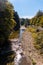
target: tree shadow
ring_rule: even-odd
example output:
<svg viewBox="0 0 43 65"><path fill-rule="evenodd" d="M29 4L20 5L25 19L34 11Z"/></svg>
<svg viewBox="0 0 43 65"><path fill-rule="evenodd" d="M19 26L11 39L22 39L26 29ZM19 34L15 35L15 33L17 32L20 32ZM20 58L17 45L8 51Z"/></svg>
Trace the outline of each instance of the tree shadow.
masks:
<svg viewBox="0 0 43 65"><path fill-rule="evenodd" d="M0 65L7 65L7 63L15 62L14 61L15 53L12 49L11 46L11 42L9 40L5 40L4 44L0 47Z"/></svg>

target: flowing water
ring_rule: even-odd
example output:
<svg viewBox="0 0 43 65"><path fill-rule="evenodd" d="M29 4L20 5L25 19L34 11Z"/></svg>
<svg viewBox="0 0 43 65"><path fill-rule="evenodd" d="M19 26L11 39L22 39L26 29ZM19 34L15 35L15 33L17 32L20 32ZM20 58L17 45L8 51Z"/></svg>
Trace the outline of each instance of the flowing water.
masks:
<svg viewBox="0 0 43 65"><path fill-rule="evenodd" d="M21 41L22 35L25 30L26 29L20 29L20 37L18 39L14 40L15 41L11 43L13 43L12 48L16 53L16 58L15 56L14 62L15 64L13 65L19 65L19 63L20 63L23 56L23 51L21 47ZM15 42L15 43L14 44L14 42Z"/></svg>

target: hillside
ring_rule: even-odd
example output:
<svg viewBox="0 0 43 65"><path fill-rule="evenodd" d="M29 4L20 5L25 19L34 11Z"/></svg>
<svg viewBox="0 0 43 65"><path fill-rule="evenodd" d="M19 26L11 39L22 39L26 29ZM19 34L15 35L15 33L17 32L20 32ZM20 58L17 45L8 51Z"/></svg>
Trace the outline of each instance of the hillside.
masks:
<svg viewBox="0 0 43 65"><path fill-rule="evenodd" d="M29 57L31 60L32 65L43 65L43 56L41 56L37 50L35 48L33 44L34 42L34 38L32 37L32 33L27 31L25 32L24 33L22 39L22 46L23 50L28 62L29 62Z"/></svg>
<svg viewBox="0 0 43 65"><path fill-rule="evenodd" d="M30 19L30 24L32 25L39 26L43 27L43 12L39 10L34 17Z"/></svg>

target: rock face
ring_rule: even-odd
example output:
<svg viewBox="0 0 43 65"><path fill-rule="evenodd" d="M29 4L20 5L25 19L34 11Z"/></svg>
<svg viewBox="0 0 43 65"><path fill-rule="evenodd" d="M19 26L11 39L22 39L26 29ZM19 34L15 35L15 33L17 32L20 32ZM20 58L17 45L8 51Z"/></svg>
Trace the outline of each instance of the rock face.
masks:
<svg viewBox="0 0 43 65"><path fill-rule="evenodd" d="M43 65L43 58L42 57L34 47L33 42L34 42L34 38L33 40L31 33L27 31L25 32L24 33L22 39L22 47L24 52L23 52L25 55L28 63L29 61L30 63L30 65Z"/></svg>

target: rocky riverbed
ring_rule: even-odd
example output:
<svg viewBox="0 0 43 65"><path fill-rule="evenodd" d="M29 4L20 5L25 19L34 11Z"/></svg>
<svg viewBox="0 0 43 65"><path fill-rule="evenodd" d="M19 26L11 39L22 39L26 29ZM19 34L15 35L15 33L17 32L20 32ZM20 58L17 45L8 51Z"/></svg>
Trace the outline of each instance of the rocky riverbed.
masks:
<svg viewBox="0 0 43 65"><path fill-rule="evenodd" d="M22 29L20 29L20 37L15 39L11 39L12 45L12 50L15 51L16 55L14 59L14 65L30 65L30 63L28 63L23 51L22 45L21 41L22 43L21 39L22 41L22 35L25 30L24 28Z"/></svg>
<svg viewBox="0 0 43 65"><path fill-rule="evenodd" d="M12 50L15 51L16 55L14 59L14 65L29 65L31 64L27 63L27 61L22 49L21 45L21 41L20 43L19 39L10 40L12 41Z"/></svg>

